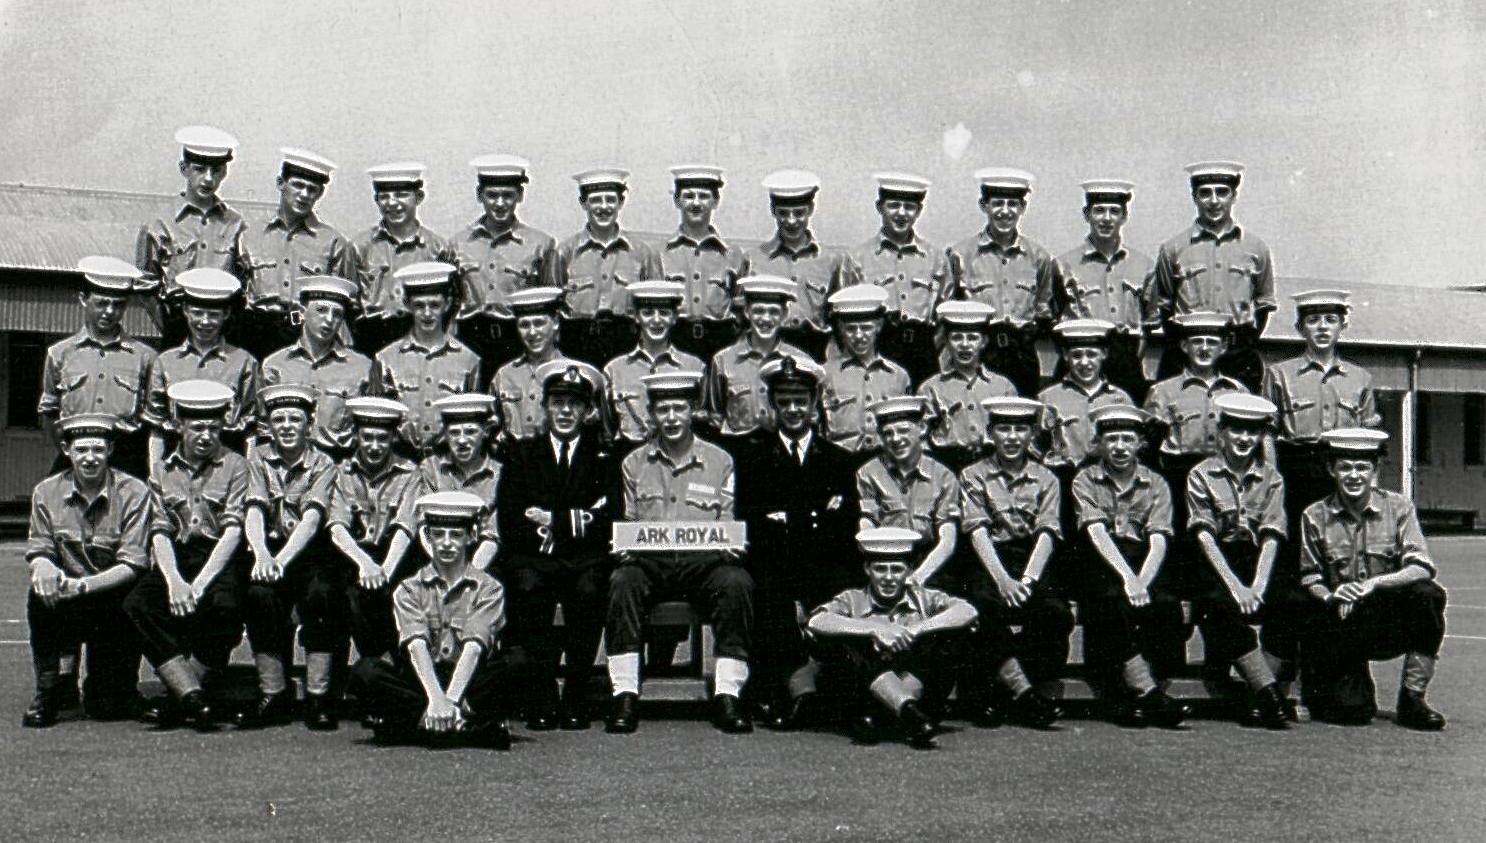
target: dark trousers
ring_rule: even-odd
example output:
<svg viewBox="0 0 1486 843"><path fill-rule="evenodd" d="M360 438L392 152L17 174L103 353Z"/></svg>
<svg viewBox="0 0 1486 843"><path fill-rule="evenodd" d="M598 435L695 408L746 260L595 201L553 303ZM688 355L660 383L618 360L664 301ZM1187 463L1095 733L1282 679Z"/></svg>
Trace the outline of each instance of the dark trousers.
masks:
<svg viewBox="0 0 1486 843"><path fill-rule="evenodd" d="M737 340L741 333L738 324L732 320L683 320L677 323L672 335L672 341L679 350L699 357L705 364L709 364L716 352Z"/></svg>
<svg viewBox="0 0 1486 843"><path fill-rule="evenodd" d="M1041 384L1040 364L1033 341L1028 332L1000 324L990 330L984 361L990 369L1001 374L1013 383L1021 396L1036 396Z"/></svg>
<svg viewBox="0 0 1486 843"><path fill-rule="evenodd" d="M806 324L802 324L799 328L780 328L779 335L781 340L802 350L818 362L823 361L825 357L826 349L832 335L827 332L818 331Z"/></svg>
<svg viewBox="0 0 1486 843"><path fill-rule="evenodd" d="M586 362L600 369L611 359L632 349L637 344L638 324L631 318L603 312L593 317L575 317L564 319L561 327L560 344L564 354L570 358Z"/></svg>
<svg viewBox="0 0 1486 843"><path fill-rule="evenodd" d="M123 608L138 632L144 656L154 668L175 657L194 657L209 668L225 667L231 652L243 638L242 600L247 572L241 558L233 558L213 581L199 600L195 611L183 617L174 616L170 610L168 589L159 568L153 568L142 577L124 602ZM177 568L188 584L202 570L214 543L195 542L176 546Z"/></svg>
<svg viewBox="0 0 1486 843"><path fill-rule="evenodd" d="M84 703L88 710L116 710L130 703L136 694L140 652L135 630L122 606L131 591L127 585L110 590L82 595L47 607L33 591L27 595L27 615L37 694L53 695L61 689L61 656L76 654L80 645L86 644L86 677L83 683Z"/></svg>
<svg viewBox="0 0 1486 843"><path fill-rule="evenodd" d="M1175 455L1160 453L1158 472L1166 481L1171 493L1173 535L1168 539L1168 550L1162 574L1170 588L1183 598L1193 596L1203 585L1198 570L1206 564L1194 537L1188 529L1189 516L1186 497L1187 477L1194 466L1206 458L1205 454L1189 454Z"/></svg>
<svg viewBox="0 0 1486 843"><path fill-rule="evenodd" d="M288 310L276 310L241 308L226 325L229 342L247 351L257 360L261 361L272 353L293 343L298 339L300 331L298 326L292 321Z"/></svg>
<svg viewBox="0 0 1486 843"><path fill-rule="evenodd" d="M641 652L645 623L650 609L656 601L676 597L687 600L704 620L712 626L716 637L716 656L745 660L749 658L753 628L754 581L746 569L711 552L661 554L636 554L634 560L616 567L610 576L608 610L606 624L606 647L609 655Z"/></svg>
<svg viewBox="0 0 1486 843"><path fill-rule="evenodd" d="M1029 600L1020 607L1007 606L992 578L973 552L965 567L963 593L979 612L979 624L971 639L968 662L968 688L962 685L962 693L969 691L979 693L994 687L996 670L1008 659L1016 658L1033 684L1057 679L1068 663L1074 619L1069 603L1044 581L1035 586ZM997 548L1002 564L1013 578L1020 578L1025 570L1032 546L1030 541L1000 543Z"/></svg>
<svg viewBox="0 0 1486 843"><path fill-rule="evenodd" d="M1302 643L1303 689L1307 704L1319 703L1376 711L1375 693L1368 662L1389 659L1409 652L1436 658L1444 636L1445 590L1432 580L1414 583L1399 589L1377 590L1357 603L1346 619L1339 619L1336 606L1327 605Z"/></svg>
<svg viewBox="0 0 1486 843"><path fill-rule="evenodd" d="M964 662L967 643L964 631L943 631L918 639L907 652L895 653L878 650L869 636L811 636L808 650L822 665L820 683L827 693L844 696L863 702L868 699L868 686L884 672L909 673L925 685L924 699L939 702L947 697L956 669Z"/></svg>
<svg viewBox="0 0 1486 843"><path fill-rule="evenodd" d="M1119 671L1121 665L1136 655L1144 657L1159 680L1173 675L1185 665L1185 643L1190 633L1183 623L1181 600L1168 584L1170 572L1164 567L1149 590L1151 603L1137 609L1127 600L1122 583L1089 543L1084 542L1081 554L1085 573L1079 577L1081 619L1085 631L1084 661L1095 677L1107 679ZM1133 570L1138 571L1146 552L1146 543L1115 540Z"/></svg>
<svg viewBox="0 0 1486 843"><path fill-rule="evenodd" d="M380 715L396 726L411 728L419 722L429 702L406 653L398 653L395 658L361 657L352 668L350 689L365 706L367 713ZM510 690L519 684L526 667L521 653L500 650L484 655L467 686L463 699L467 703L474 718L485 720L505 717L509 711ZM446 688L454 669L454 663L435 664L440 685Z"/></svg>
<svg viewBox="0 0 1486 843"><path fill-rule="evenodd" d="M1298 443L1281 440L1276 442L1276 467L1285 481L1285 506L1289 540L1282 545L1279 564L1283 565L1286 572L1292 573L1298 571L1298 556L1301 543L1301 516L1308 506L1330 494L1334 489L1334 482L1328 472L1325 448L1321 443Z"/></svg>
<svg viewBox="0 0 1486 843"><path fill-rule="evenodd" d="M521 354L523 349L514 318L503 318L487 313L479 313L457 321L455 325L455 334L460 341L471 348L480 358L481 363L478 383L484 385L489 383L499 366Z"/></svg>
<svg viewBox="0 0 1486 843"><path fill-rule="evenodd" d="M911 383L916 386L939 371L939 352L936 346L936 332L934 324L891 319L885 324L880 343L881 352L884 356L898 363L908 371Z"/></svg>
<svg viewBox="0 0 1486 843"><path fill-rule="evenodd" d="M502 639L506 644L523 649L529 660L534 695L539 700L550 700L555 695L560 659L566 658L560 672L564 682L564 696L581 695L591 676L603 629L608 596L609 566L599 561L570 568L544 556L541 560L518 556L502 564L500 578L506 589L508 624ZM553 622L555 606L562 605L563 627L556 627Z"/></svg>
<svg viewBox="0 0 1486 843"><path fill-rule="evenodd" d="M758 537L748 563L754 579L754 642L748 690L758 700L778 700L787 696L790 675L809 659L798 608L802 607L806 614L841 591L859 583L862 576L854 554L838 552L822 553L802 542L791 544L780 536L764 542Z"/></svg>
<svg viewBox="0 0 1486 843"><path fill-rule="evenodd" d="M396 572L385 586L377 589L361 588L356 567L343 557L336 560L344 582L344 600L342 604L347 629L359 655L374 657L393 652L397 644L397 634L392 607L392 592L396 585L418 568L412 557L419 556L421 552L415 541ZM384 541L379 547L362 547L378 565L386 556L388 542Z"/></svg>
<svg viewBox="0 0 1486 843"><path fill-rule="evenodd" d="M1250 616L1242 614L1229 591L1204 558L1194 561L1201 573L1198 579L1201 585L1194 596L1194 616L1203 636L1205 665L1225 670L1237 658L1262 645L1265 651L1278 658L1293 662L1297 658L1299 634L1314 613L1314 598L1301 588L1295 578L1276 569L1267 585L1259 611ZM1231 571L1246 585L1252 582L1257 565L1258 549L1248 543L1221 543L1220 547ZM1262 627L1257 634L1252 627L1255 623Z"/></svg>
<svg viewBox="0 0 1486 843"><path fill-rule="evenodd" d="M341 567L329 551L328 542L313 541L288 567L279 581L271 583L249 582L246 589L244 608L247 638L255 654L273 655L287 662L292 656L294 636L293 613L298 610L302 643L307 652L330 653L338 651L344 636L341 626L342 602L345 586ZM270 549L276 551L281 542L270 544Z"/></svg>
<svg viewBox="0 0 1486 843"><path fill-rule="evenodd" d="M385 317L377 316L364 317L357 320L352 327L354 349L364 355L374 358L377 352L407 333L411 324L411 317L405 314Z"/></svg>

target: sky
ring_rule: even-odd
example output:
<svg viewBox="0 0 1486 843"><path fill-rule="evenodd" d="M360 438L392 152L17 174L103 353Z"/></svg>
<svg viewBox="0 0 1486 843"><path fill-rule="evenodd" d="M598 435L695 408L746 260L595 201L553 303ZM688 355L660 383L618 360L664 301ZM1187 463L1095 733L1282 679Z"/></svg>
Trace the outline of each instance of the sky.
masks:
<svg viewBox="0 0 1486 843"><path fill-rule="evenodd" d="M775 168L807 167L823 178L814 231L824 242L854 246L876 230L873 171L906 169L934 180L919 232L936 244L961 239L982 226L973 171L984 166L1021 166L1039 177L1022 230L1057 254L1083 236L1080 180L1125 177L1138 184L1126 240L1148 252L1192 220L1183 164L1205 158L1237 159L1249 165L1235 216L1271 246L1280 275L1432 286L1486 283L1479 247L1486 224L1480 186L1486 167L1486 3L1314 0L1306 3L1002 0L962 2L466 2L247 2L0 0L0 181L166 193L179 190L175 128L200 122L230 130L242 143L223 195L274 200L279 146L308 147L341 165L321 207L322 217L349 234L376 222L366 166L413 158L429 165L423 222L447 234L478 216L470 158L489 152L519 153L534 164L522 219L561 238L583 224L571 173L590 166L619 165L634 171L624 221L629 227L662 232L676 225L667 167L679 163L716 163L728 171L717 223L724 236L765 237L771 229L761 178Z"/></svg>

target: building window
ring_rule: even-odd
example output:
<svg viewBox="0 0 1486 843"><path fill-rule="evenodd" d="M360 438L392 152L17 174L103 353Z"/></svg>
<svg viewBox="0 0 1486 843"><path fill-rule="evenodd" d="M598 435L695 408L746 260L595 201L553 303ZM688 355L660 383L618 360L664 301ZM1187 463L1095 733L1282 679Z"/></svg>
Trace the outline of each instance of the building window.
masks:
<svg viewBox="0 0 1486 843"><path fill-rule="evenodd" d="M1431 394L1426 392L1418 392L1416 398L1414 456L1416 464L1427 465L1432 463L1432 423L1433 411Z"/></svg>
<svg viewBox="0 0 1486 843"><path fill-rule="evenodd" d="M1463 456L1465 466L1481 466L1486 460L1483 460L1483 426L1486 426L1486 395L1471 394L1464 396L1464 425Z"/></svg>
<svg viewBox="0 0 1486 843"><path fill-rule="evenodd" d="M36 429L40 427L37 406L41 391L42 375L47 347L53 338L47 334L16 332L9 335L6 384L6 423L7 427Z"/></svg>

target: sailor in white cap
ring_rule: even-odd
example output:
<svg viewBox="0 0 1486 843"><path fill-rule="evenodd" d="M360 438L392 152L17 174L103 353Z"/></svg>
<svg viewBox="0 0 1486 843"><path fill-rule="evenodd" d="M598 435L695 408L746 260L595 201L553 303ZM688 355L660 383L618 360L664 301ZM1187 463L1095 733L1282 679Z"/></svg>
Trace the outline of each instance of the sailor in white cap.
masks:
<svg viewBox="0 0 1486 843"><path fill-rule="evenodd" d="M1056 259L1056 290L1063 303L1062 318L1089 318L1106 320L1114 324L1114 333L1110 338L1106 372L1110 380L1140 402L1147 386L1140 365L1147 297L1154 266L1152 258L1129 245L1122 236L1134 190L1133 183L1118 179L1096 179L1082 182L1084 200L1083 213L1089 233L1081 243Z"/></svg>
<svg viewBox="0 0 1486 843"><path fill-rule="evenodd" d="M517 218L529 178L530 163L525 159L511 154L487 154L470 161L476 176L475 195L484 213L451 239L452 262L458 267L461 290L456 332L462 342L474 349L484 363L479 381L486 382L498 365L520 353L521 346L508 300L509 294L530 287L553 284L555 238Z"/></svg>
<svg viewBox="0 0 1486 843"><path fill-rule="evenodd" d="M1148 305L1148 319L1168 321L1175 315L1196 311L1216 311L1228 315L1234 322L1234 339L1221 362L1222 371L1257 392L1264 369L1256 344L1276 306L1273 262L1268 245L1234 220L1232 213L1244 167L1231 161L1206 161L1187 165L1192 198L1198 212L1195 222L1162 244L1156 258ZM1180 369L1180 356L1169 341L1156 377L1166 378Z"/></svg>
<svg viewBox="0 0 1486 843"><path fill-rule="evenodd" d="M818 175L805 170L780 170L770 174L763 181L776 229L769 239L747 251L746 256L749 274L780 276L798 284L797 296L791 301L780 332L785 341L805 350L816 360L823 360L830 332L826 311L826 298L834 291L858 282L860 277L846 252L818 243L809 226L815 210L815 198L821 186Z"/></svg>
<svg viewBox="0 0 1486 843"><path fill-rule="evenodd" d="M980 457L987 443L981 402L987 398L1016 395L1016 388L1008 379L986 367L984 360L994 308L981 302L949 300L936 307L937 334L936 346L940 347L940 370L922 382L916 392L926 400L930 447L935 457L952 471L958 472Z"/></svg>
<svg viewBox="0 0 1486 843"><path fill-rule="evenodd" d="M602 634L611 568L608 541L621 498L618 454L586 423L603 391L603 376L584 362L557 360L542 366L539 373L547 422L545 435L509 444L496 503L504 543L499 575L509 590L510 622L508 641L525 648L531 661L532 682L527 699L527 728L539 731L555 728L578 730L589 728L591 717L587 700L593 663ZM554 627L554 607L562 604L562 627ZM559 700L557 677L564 678Z"/></svg>
<svg viewBox="0 0 1486 843"><path fill-rule="evenodd" d="M131 716L137 696L139 648L121 603L150 564L146 546L150 496L145 482L109 467L118 419L110 414L84 413L63 418L58 426L69 468L38 482L31 496L29 527L25 555L30 580L26 609L36 694L21 720L26 728L45 728L55 724L62 709L78 698L78 673L62 670L65 657L76 655L79 642L87 645L86 677L82 697L85 714L97 719L116 719Z"/></svg>
<svg viewBox="0 0 1486 843"><path fill-rule="evenodd" d="M260 386L295 382L315 388L318 398L314 419L314 443L333 457L339 458L349 452L353 444L351 425L344 408L348 398L370 394L373 389L372 360L341 344L339 338L347 314L354 304L357 288L354 282L335 276L312 276L300 279L298 293L299 308L302 315L299 339L262 360Z"/></svg>
<svg viewBox="0 0 1486 843"><path fill-rule="evenodd" d="M156 218L142 227L136 242L136 264L142 272L145 289L153 288L158 296L151 314L162 334L162 345L170 348L183 340L187 332L179 310L179 292L174 279L179 272L202 266L238 273L241 263L237 247L245 226L242 216L217 195L238 141L222 130L204 126L190 126L180 129L174 137L181 148L180 171L185 181L181 203L172 214Z"/></svg>
<svg viewBox="0 0 1486 843"><path fill-rule="evenodd" d="M433 403L449 395L475 391L479 386L480 361L475 352L451 334L450 323L457 301L455 266L441 262L425 262L407 265L395 271L393 277L402 290L411 325L408 332L377 352L374 358L374 379L377 394L398 399L408 406L409 412L401 431L403 443L418 460L431 453L439 434L439 415Z"/></svg>
<svg viewBox="0 0 1486 843"><path fill-rule="evenodd" d="M1054 320L1056 313L1054 260L1044 247L1019 232L1019 225L1035 180L1031 174L1014 168L992 167L979 170L975 175L980 185L980 207L987 220L982 230L950 247L947 254L952 282L952 297L984 302L996 308L998 322L994 323L986 358L991 368L1007 376L1023 394L1035 394L1041 377L1032 343Z"/></svg>
<svg viewBox="0 0 1486 843"><path fill-rule="evenodd" d="M600 167L573 174L586 219L584 227L558 244L553 280L564 292L564 335L569 355L598 367L633 345L637 331L626 289L633 282L664 277L657 249L621 225L620 217L625 201L629 171L620 168Z"/></svg>
<svg viewBox="0 0 1486 843"><path fill-rule="evenodd" d="M747 328L744 335L714 355L707 373L706 408L714 415L720 434L724 437L742 436L759 429L773 429L773 420L768 407L766 387L759 375L759 368L771 358L781 356L809 357L805 351L781 339L781 329L791 304L797 297L798 285L789 279L776 276L752 275L737 284Z"/></svg>
<svg viewBox="0 0 1486 843"><path fill-rule="evenodd" d="M1053 328L1061 350L1065 373L1060 380L1043 389L1036 398L1049 408L1043 420L1050 439L1043 457L1044 464L1057 470L1060 481L1070 484L1074 472L1088 457L1092 444L1092 427L1088 416L1092 409L1110 403L1134 404L1131 395L1105 378L1110 342L1115 331L1115 324L1102 319L1074 319L1061 322Z"/></svg>
<svg viewBox="0 0 1486 843"><path fill-rule="evenodd" d="M857 284L832 293L827 304L840 351L825 361L822 400L825 413L824 435L831 441L854 453L865 455L876 450L878 443L876 425L868 408L879 400L910 394L912 388L908 371L879 352L879 339L888 310L889 293L875 284Z"/></svg>
<svg viewBox="0 0 1486 843"><path fill-rule="evenodd" d="M874 173L877 189L875 206L882 223L879 230L850 253L861 280L885 289L889 295L887 318L882 338L882 353L907 369L912 383L920 383L938 370L938 354L935 344L935 308L949 294L949 274L945 249L924 240L915 229L931 182L921 176L897 172Z"/></svg>
<svg viewBox="0 0 1486 843"><path fill-rule="evenodd" d="M415 501L419 539L429 550L429 564L397 586L392 599L398 646L395 655L380 658L364 654L353 670L353 689L369 708L367 724L378 742L409 740L445 745L454 741L503 750L510 748L510 734L505 719L515 688L511 680L512 649L496 646L506 623L505 590L495 578L470 564L471 551L477 540L477 523L488 502L463 491L426 493Z"/></svg>
<svg viewBox="0 0 1486 843"><path fill-rule="evenodd" d="M976 622L976 611L968 602L918 582L910 576L921 537L910 530L885 527L864 529L855 535L868 582L865 587L847 589L813 610L806 629L814 651L833 671L845 673L853 692L867 698L856 721L854 738L863 743L875 743L879 737L879 713L884 707L900 733L915 749L934 749L937 725L922 705L927 692L948 693L938 687L950 682L963 637Z"/></svg>
<svg viewBox="0 0 1486 843"><path fill-rule="evenodd" d="M188 338L178 346L163 351L151 362L144 417L150 426L149 460L152 466L164 458L170 440L175 434L168 405L167 390L174 383L190 379L207 379L230 385L234 391L234 404L224 423L223 441L230 448L241 451L253 429L258 372L258 363L248 352L225 341L224 330L241 287L237 278L223 271L209 268L198 268L183 272L176 278L183 295L182 312L187 322Z"/></svg>
<svg viewBox="0 0 1486 843"><path fill-rule="evenodd" d="M749 273L743 249L722 239L712 222L724 182L723 168L710 165L689 164L672 167L673 200L680 217L676 233L665 243L660 255L665 279L684 284L676 342L678 347L705 360L737 339L740 328L734 312L736 282Z"/></svg>
<svg viewBox="0 0 1486 843"><path fill-rule="evenodd" d="M368 168L374 197L380 215L380 222L354 237L355 279L359 286L360 317L353 325L357 351L371 356L406 332L409 320L401 285L393 276L396 270L413 263L436 261L451 262L454 257L447 240L421 223L417 212L425 197L424 182L426 166L418 162L396 162Z"/></svg>
<svg viewBox="0 0 1486 843"><path fill-rule="evenodd" d="M537 287L514 292L508 299L522 345L522 355L499 367L487 390L499 400L501 439L505 442L535 438L541 435L545 421L542 387L536 373L543 365L552 361L572 359L556 346L559 328L558 313L561 303L561 289L553 287Z"/></svg>
<svg viewBox="0 0 1486 843"><path fill-rule="evenodd" d="M332 553L323 526L330 502L336 468L331 458L311 444L310 433L316 398L313 388L298 384L281 384L264 388L261 398L269 438L247 454L249 485L246 499L245 536L253 558L244 604L247 633L258 674L260 696L256 704L239 712L234 721L239 728L252 729L285 722L292 713L294 698L285 674L293 656L294 612L298 614L306 662L304 719L308 729L320 731L335 729L337 722L329 697L334 657L344 639L339 630L343 585L339 561Z"/></svg>
<svg viewBox="0 0 1486 843"><path fill-rule="evenodd" d="M1382 431L1363 428L1336 428L1321 435L1329 450L1329 470L1334 481L1333 494L1308 506L1302 517L1300 580L1323 615L1302 643L1304 686L1302 695L1314 719L1342 723L1369 723L1378 709L1369 661L1404 656L1395 722L1410 729L1436 731L1445 728L1445 718L1424 699L1435 670L1443 637L1447 595L1437 581L1437 567L1421 530L1414 504L1401 494L1377 488L1378 466L1387 437Z"/></svg>
<svg viewBox="0 0 1486 843"><path fill-rule="evenodd" d="M488 501L497 501L497 488L502 478L502 465L495 459L493 446L496 418L496 399L491 395L472 392L445 396L432 402L439 419L439 429L434 450L422 459L418 466L420 491L424 493L439 491L466 491ZM488 570L501 548L501 538L493 504L482 517L479 532L480 543L471 552L471 564L481 570ZM405 528L410 536L416 533L415 524L405 520ZM409 509L402 514L409 519L415 514Z"/></svg>
<svg viewBox="0 0 1486 843"><path fill-rule="evenodd" d="M147 472L144 449L146 435L141 426L145 410L144 393L155 352L128 333L123 324L130 296L141 274L126 261L104 256L88 256L78 262L77 271L82 277L78 297L82 310L82 325L76 333L48 347L42 371L41 393L37 407L43 429L51 441L60 443L58 418L87 413L107 413L120 418L120 446L113 465L142 478ZM66 469L66 458L59 452L52 466L52 473Z"/></svg>
<svg viewBox="0 0 1486 843"><path fill-rule="evenodd" d="M202 691L202 678L227 666L230 654L243 635L241 600L246 578L240 554L249 474L243 457L221 446L220 432L234 397L229 386L210 380L187 380L172 385L168 393L180 438L178 446L151 474L151 523L149 528L153 566L125 601L124 608L139 633L144 655L167 688L168 696L145 715L159 726L173 725L183 719L203 731L215 728L210 706Z"/></svg>
<svg viewBox="0 0 1486 843"><path fill-rule="evenodd" d="M673 343L674 331L681 306L686 294L686 285L671 281L643 281L630 285L629 291L640 330L639 339L635 348L608 361L603 370L607 386L607 413L613 418L618 438L632 445L645 441L653 433L647 408L647 400L641 378L658 372L680 370L702 372L706 369L703 360L681 350Z"/></svg>

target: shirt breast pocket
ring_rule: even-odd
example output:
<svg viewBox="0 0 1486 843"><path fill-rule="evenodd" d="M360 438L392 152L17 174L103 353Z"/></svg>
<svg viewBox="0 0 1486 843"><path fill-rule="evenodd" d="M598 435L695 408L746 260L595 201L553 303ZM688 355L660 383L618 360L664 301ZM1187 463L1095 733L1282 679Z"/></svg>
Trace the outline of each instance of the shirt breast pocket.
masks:
<svg viewBox="0 0 1486 843"><path fill-rule="evenodd" d="M1289 410L1292 415L1307 412L1315 408L1317 403L1314 399L1296 398L1289 402Z"/></svg>
<svg viewBox="0 0 1486 843"><path fill-rule="evenodd" d="M319 392L324 396L332 396L344 400L354 397L357 393L356 389L350 386L324 386L319 388Z"/></svg>
<svg viewBox="0 0 1486 843"><path fill-rule="evenodd" d="M720 496L715 493L706 493L695 490L688 490L684 499L687 505L696 510L717 514L721 513L722 505Z"/></svg>
<svg viewBox="0 0 1486 843"><path fill-rule="evenodd" d="M114 374L110 376L113 383L123 390L132 395L137 395L140 389L140 385L137 380L130 379L120 375Z"/></svg>
<svg viewBox="0 0 1486 843"><path fill-rule="evenodd" d="M595 279L591 276L570 276L564 288L570 293L575 294L591 290L595 287Z"/></svg>
<svg viewBox="0 0 1486 843"><path fill-rule="evenodd" d="M435 385L438 390L447 394L460 394L463 388L463 384L459 382L442 379L435 379Z"/></svg>
<svg viewBox="0 0 1486 843"><path fill-rule="evenodd" d="M298 266L300 274L317 275L323 275L328 273L327 263L323 260L305 261L301 261Z"/></svg>
<svg viewBox="0 0 1486 843"><path fill-rule="evenodd" d="M57 388L58 392L62 394L68 393L76 390L80 388L85 384L89 377L87 373L81 373L69 374L64 372L58 383Z"/></svg>
<svg viewBox="0 0 1486 843"><path fill-rule="evenodd" d="M1360 404L1339 398L1337 404L1340 411L1339 415L1343 415L1348 420L1354 422L1360 421Z"/></svg>

